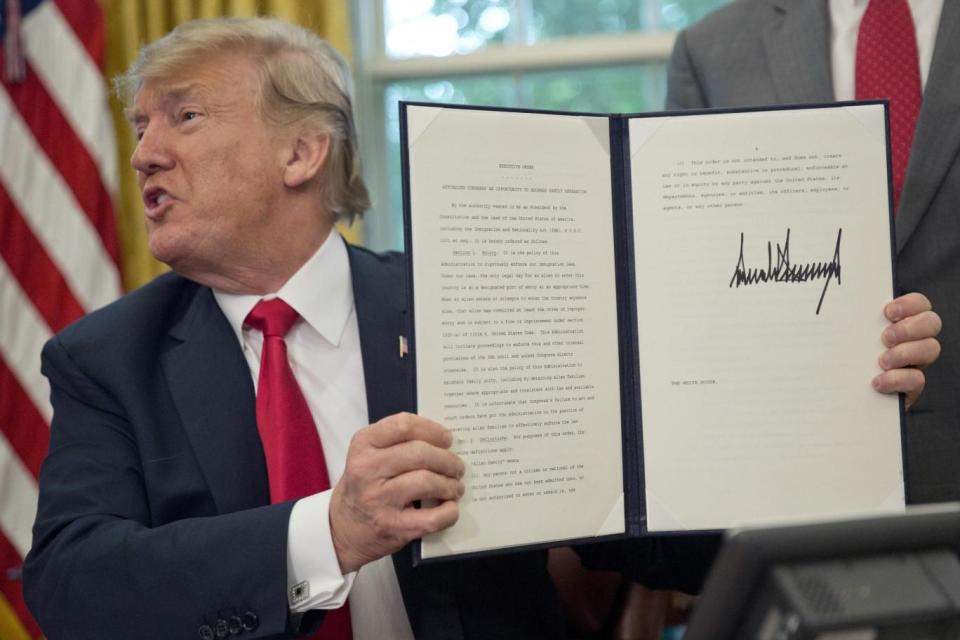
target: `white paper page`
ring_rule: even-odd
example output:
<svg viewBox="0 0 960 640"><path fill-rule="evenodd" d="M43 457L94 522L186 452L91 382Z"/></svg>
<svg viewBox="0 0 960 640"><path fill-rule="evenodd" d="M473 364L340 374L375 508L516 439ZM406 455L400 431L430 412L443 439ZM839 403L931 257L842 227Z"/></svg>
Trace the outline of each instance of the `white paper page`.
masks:
<svg viewBox="0 0 960 640"><path fill-rule="evenodd" d="M620 404L608 130L607 119L409 106L408 120L418 411L455 431L455 451L466 461L466 494L460 501L460 519L454 527L422 540L423 558L624 531Z"/></svg>
<svg viewBox="0 0 960 640"><path fill-rule="evenodd" d="M630 124L643 436L648 524L650 531L725 528L759 521L902 508L904 503L898 400L875 392L869 384L879 370L884 303L893 297L883 107L867 106L631 120Z"/></svg>

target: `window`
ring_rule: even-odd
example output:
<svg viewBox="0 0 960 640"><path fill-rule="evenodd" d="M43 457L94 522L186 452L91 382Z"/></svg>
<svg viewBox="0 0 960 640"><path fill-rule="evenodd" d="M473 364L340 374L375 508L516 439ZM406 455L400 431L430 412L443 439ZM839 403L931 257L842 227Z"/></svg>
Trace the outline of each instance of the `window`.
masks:
<svg viewBox="0 0 960 640"><path fill-rule="evenodd" d="M366 244L376 249L398 249L403 247L398 114L397 101L410 100L601 112L635 112L662 108L665 94L665 68L675 31L689 25L727 0L366 0L354 4L357 23L357 89L365 170L375 205L366 218Z"/></svg>

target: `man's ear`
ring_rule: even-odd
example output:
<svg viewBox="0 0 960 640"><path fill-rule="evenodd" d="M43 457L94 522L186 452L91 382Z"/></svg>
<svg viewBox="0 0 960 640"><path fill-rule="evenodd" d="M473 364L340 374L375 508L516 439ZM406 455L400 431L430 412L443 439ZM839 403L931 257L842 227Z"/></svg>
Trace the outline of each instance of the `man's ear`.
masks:
<svg viewBox="0 0 960 640"><path fill-rule="evenodd" d="M308 131L303 133L293 140L284 167L284 183L287 187L296 188L311 180L321 172L328 156L330 141L328 134Z"/></svg>

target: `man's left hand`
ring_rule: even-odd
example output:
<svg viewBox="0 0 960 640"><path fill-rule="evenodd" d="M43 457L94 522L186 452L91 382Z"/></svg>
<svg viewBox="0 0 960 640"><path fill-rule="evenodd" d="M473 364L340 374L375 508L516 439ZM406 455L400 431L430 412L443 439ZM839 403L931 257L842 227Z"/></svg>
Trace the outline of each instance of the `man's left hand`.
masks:
<svg viewBox="0 0 960 640"><path fill-rule="evenodd" d="M939 356L941 348L937 338L942 326L940 316L932 310L931 302L921 293L909 293L888 303L884 308L884 315L892 323L882 332L881 339L887 349L879 356L879 364L883 371L873 379L873 388L882 393L905 393L905 403L908 408L916 401L925 386L924 368L936 361Z"/></svg>

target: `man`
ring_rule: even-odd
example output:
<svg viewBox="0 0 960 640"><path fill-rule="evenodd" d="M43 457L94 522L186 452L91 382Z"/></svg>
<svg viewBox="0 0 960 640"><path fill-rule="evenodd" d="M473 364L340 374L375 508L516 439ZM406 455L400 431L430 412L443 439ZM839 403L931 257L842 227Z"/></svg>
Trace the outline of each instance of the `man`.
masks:
<svg viewBox="0 0 960 640"><path fill-rule="evenodd" d="M396 349L397 337L407 334L401 259L347 247L333 228L334 218L362 212L367 198L359 177L346 66L325 42L304 30L269 19L190 22L144 50L124 82L134 96L131 118L140 141L132 159L142 187L151 252L176 270L67 329L48 344L42 356L55 410L50 451L43 468L34 546L25 565L26 598L49 638L282 636L317 628L335 638L557 638L563 635L557 600L545 567L545 552L533 552L412 568L408 543L455 522L464 463L448 450L452 438L441 425L403 412L410 398L409 362ZM633 544L624 563L630 573L657 586L695 588L712 550L695 542L646 540ZM916 331L923 301L908 296L899 303L905 317L891 328ZM307 422L293 444L302 452L283 448L285 436ZM322 466L333 490L311 484ZM323 458L305 464L312 437ZM435 498L437 507L413 510L412 501ZM295 412L302 419L278 420L275 411ZM279 329L269 324L282 315L293 326Z"/></svg>
<svg viewBox="0 0 960 640"><path fill-rule="evenodd" d="M894 198L898 205L896 215L897 285L900 290L922 292L947 321L940 338L945 354L931 367L927 388L908 413L907 446L908 502L917 503L960 500L960 475L955 471L960 455L960 328L953 320L960 317L960 230L957 213L960 202L960 37L960 3L937 0L761 0L740 0L720 9L678 36L669 69L667 109L826 102L880 96L863 91L863 82L870 73L884 73L909 58L918 103L922 84L922 103L914 134L912 120L900 115L916 107L898 101L897 87L910 81L900 79L890 105L894 147ZM872 37L861 34L873 11L881 28L907 24L904 40L917 42L910 53L889 50L897 36L883 33L878 50L865 49ZM896 146L904 146L902 161Z"/></svg>

